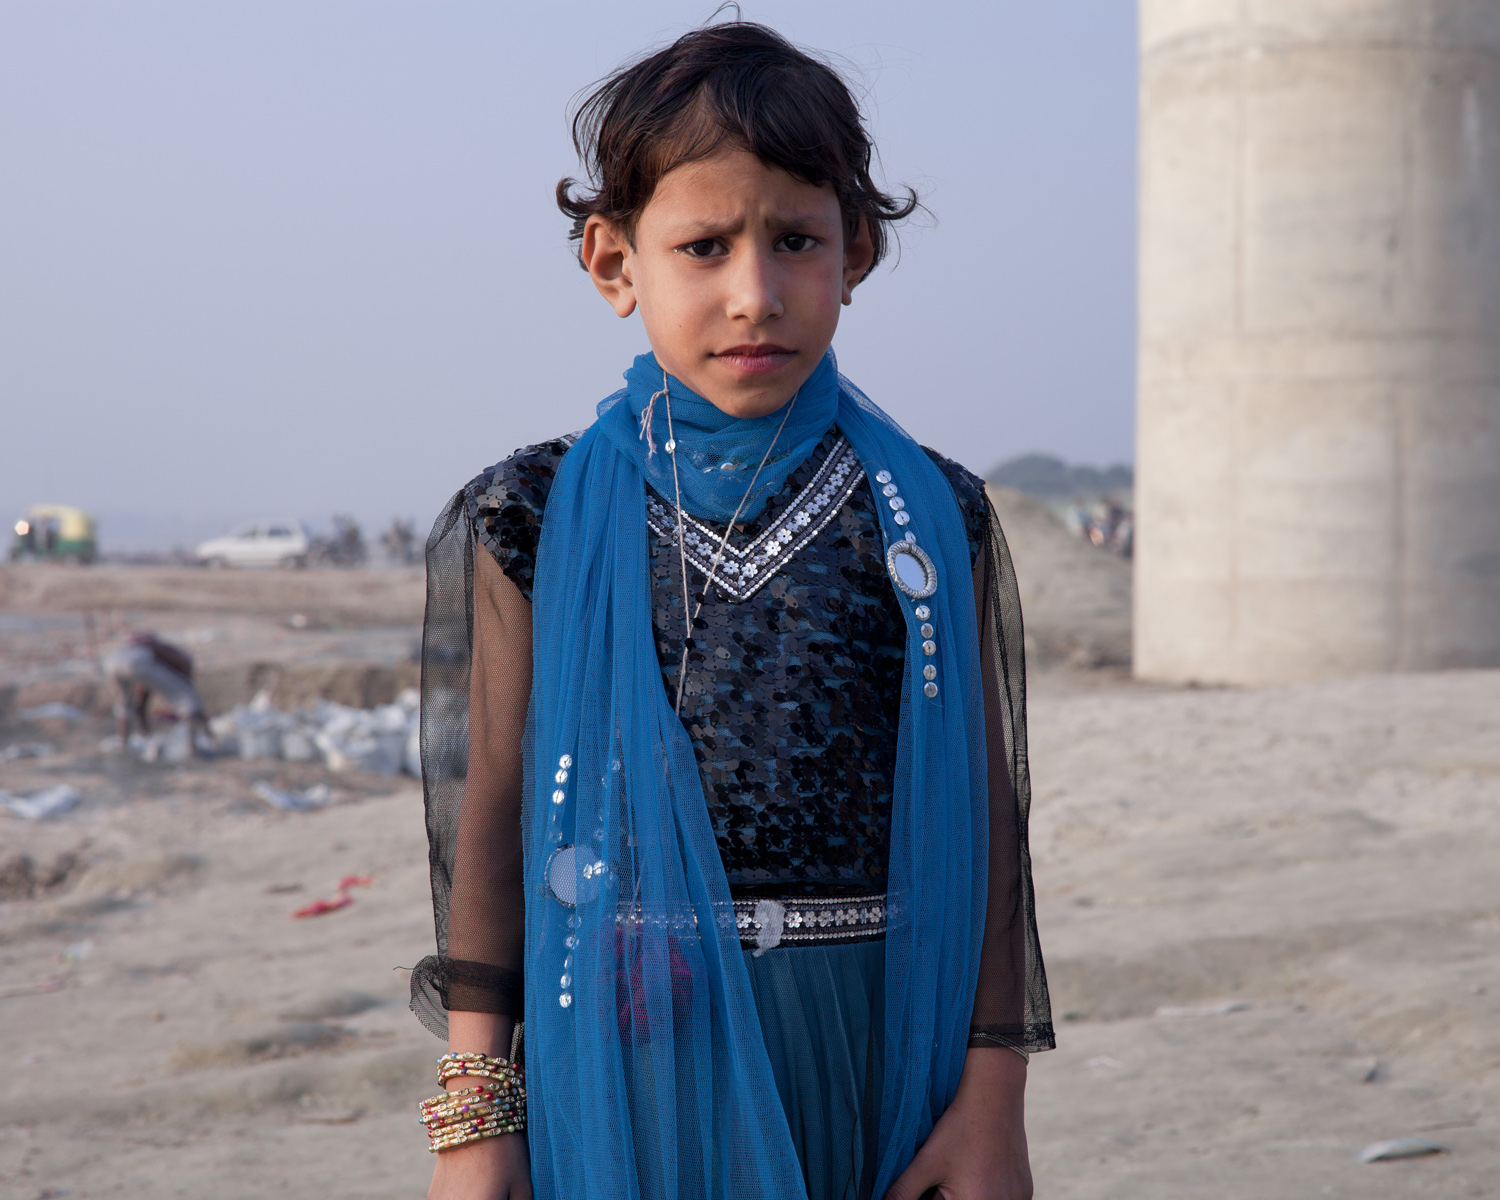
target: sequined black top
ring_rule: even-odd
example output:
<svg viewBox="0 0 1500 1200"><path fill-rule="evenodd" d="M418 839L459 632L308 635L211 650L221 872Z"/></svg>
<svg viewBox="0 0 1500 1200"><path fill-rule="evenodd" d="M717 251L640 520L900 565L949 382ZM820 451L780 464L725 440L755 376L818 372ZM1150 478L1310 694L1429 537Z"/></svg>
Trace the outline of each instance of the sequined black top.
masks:
<svg viewBox="0 0 1500 1200"><path fill-rule="evenodd" d="M742 522L728 540L712 589L695 621L685 674L681 673L684 626L681 564L674 505L651 490L647 493L655 641L669 702L675 701L681 674L681 719L691 739L729 885L734 895L833 895L884 890L906 634L904 620L886 570L873 492L853 451L835 426L754 521ZM571 436L524 449L476 477L466 490L478 540L529 600L546 499ZM982 482L956 464L928 450L951 484L962 508L973 563L988 529ZM691 603L696 607L725 527L690 518L685 533Z"/></svg>

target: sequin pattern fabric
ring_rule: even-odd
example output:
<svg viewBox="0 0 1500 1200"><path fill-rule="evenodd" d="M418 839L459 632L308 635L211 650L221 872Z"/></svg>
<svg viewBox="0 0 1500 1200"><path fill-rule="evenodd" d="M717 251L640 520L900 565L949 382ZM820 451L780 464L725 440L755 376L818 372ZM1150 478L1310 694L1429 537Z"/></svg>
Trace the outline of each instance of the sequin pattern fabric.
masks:
<svg viewBox="0 0 1500 1200"><path fill-rule="evenodd" d="M694 748L729 885L736 896L852 895L882 891L885 886L891 794L905 652L905 623L888 576L872 490L835 427L754 522L744 522L729 536L729 559L737 565L763 561L752 591L741 573L708 596L693 626L680 715ZM559 462L575 436L524 449L471 482L468 491L477 538L529 599L546 497ZM685 632L680 559L672 504L647 490L655 642L669 704L676 698ZM933 454L960 499L973 557L977 556L986 520L980 482L954 463ZM689 590L695 607L724 527L694 520L688 528L708 550L689 562Z"/></svg>

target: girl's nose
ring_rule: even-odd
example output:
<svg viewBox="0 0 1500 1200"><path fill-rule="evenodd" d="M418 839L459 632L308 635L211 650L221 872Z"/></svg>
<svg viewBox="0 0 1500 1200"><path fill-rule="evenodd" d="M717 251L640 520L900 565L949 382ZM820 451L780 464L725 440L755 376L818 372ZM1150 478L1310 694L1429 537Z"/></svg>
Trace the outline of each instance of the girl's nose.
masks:
<svg viewBox="0 0 1500 1200"><path fill-rule="evenodd" d="M784 308L779 292L773 248L755 247L741 250L728 273L729 293L727 299L727 315L732 319L746 319L755 324L761 324L779 317Z"/></svg>

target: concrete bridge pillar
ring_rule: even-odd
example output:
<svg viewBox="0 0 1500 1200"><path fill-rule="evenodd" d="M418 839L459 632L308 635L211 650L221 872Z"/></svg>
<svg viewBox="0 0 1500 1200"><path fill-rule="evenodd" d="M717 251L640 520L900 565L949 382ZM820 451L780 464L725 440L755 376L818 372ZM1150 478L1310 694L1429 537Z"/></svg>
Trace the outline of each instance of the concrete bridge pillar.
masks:
<svg viewBox="0 0 1500 1200"><path fill-rule="evenodd" d="M1264 683L1360 672L1500 665L1500 0L1141 0L1141 179L1135 665L1145 679Z"/></svg>

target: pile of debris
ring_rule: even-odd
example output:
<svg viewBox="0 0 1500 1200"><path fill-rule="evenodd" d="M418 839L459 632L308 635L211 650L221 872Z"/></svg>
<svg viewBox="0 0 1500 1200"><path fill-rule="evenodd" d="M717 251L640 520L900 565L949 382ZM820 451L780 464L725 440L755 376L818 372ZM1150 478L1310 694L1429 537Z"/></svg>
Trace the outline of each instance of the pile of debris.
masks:
<svg viewBox="0 0 1500 1200"><path fill-rule="evenodd" d="M323 700L290 713L272 707L268 690L260 692L248 705L240 705L209 722L220 753L236 753L243 760L274 759L292 762L322 761L331 771L356 770L388 776L406 773L420 778L419 692L408 687L393 702L370 709L359 709Z"/></svg>
<svg viewBox="0 0 1500 1200"><path fill-rule="evenodd" d="M404 772L420 779L419 694L415 688L404 689L391 703L364 710L324 700L290 712L273 707L269 690L262 690L247 704L239 705L208 722L213 740L198 737L197 750L207 757L237 756L244 760L277 760L291 762L321 762L332 771L356 770L390 777ZM129 741L129 751L145 762L185 762L191 757L188 725L180 723L148 736L133 734ZM118 749L118 738L105 740L104 749Z"/></svg>

